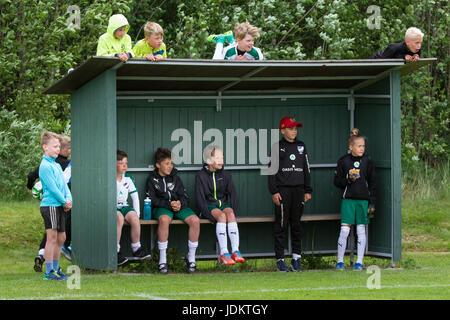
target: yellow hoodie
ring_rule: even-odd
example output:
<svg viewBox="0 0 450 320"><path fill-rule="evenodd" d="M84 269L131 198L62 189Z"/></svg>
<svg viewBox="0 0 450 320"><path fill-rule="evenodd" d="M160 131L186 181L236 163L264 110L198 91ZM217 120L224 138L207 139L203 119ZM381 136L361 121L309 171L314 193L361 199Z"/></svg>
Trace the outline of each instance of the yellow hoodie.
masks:
<svg viewBox="0 0 450 320"><path fill-rule="evenodd" d="M109 22L106 33L99 37L96 55L99 56L113 56L122 52L129 53L129 58L134 56L132 49L132 44L131 37L127 33L129 29L129 25L126 17L121 14L117 14L110 17ZM114 32L119 28L124 27L122 26L126 26L126 32L122 38L123 39L119 39L114 36Z"/></svg>

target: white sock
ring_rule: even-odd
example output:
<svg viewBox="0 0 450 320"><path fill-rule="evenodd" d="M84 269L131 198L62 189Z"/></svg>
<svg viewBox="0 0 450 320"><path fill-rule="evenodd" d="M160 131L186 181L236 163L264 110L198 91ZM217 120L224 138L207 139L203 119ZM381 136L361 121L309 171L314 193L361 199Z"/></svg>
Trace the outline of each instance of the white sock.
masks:
<svg viewBox="0 0 450 320"><path fill-rule="evenodd" d="M339 235L338 244L338 263L343 261L346 249L347 243L347 238L350 232L350 227L346 226L341 226L340 237Z"/></svg>
<svg viewBox="0 0 450 320"><path fill-rule="evenodd" d="M40 255L44 256L45 252L45 251L44 247L43 249L40 249L38 253L38 255Z"/></svg>
<svg viewBox="0 0 450 320"><path fill-rule="evenodd" d="M137 251L141 246L141 243L139 242L135 242L137 243L131 243L131 246L133 253Z"/></svg>
<svg viewBox="0 0 450 320"><path fill-rule="evenodd" d="M239 251L239 232L237 222L231 222L227 224L228 230L228 236L229 236L232 249L232 252Z"/></svg>
<svg viewBox="0 0 450 320"><path fill-rule="evenodd" d="M224 44L222 42L218 42L216 45L214 55L212 59L222 59L223 61L223 50Z"/></svg>
<svg viewBox="0 0 450 320"><path fill-rule="evenodd" d="M168 245L168 241L164 242L159 242L158 240L158 248L160 252L159 263L159 264L166 263L167 263L167 261L166 254Z"/></svg>
<svg viewBox="0 0 450 320"><path fill-rule="evenodd" d="M366 246L366 238L365 225L357 225L357 263L358 263L362 264Z"/></svg>
<svg viewBox="0 0 450 320"><path fill-rule="evenodd" d="M292 256L293 259L296 260L301 258L301 256L302 255L293 253Z"/></svg>
<svg viewBox="0 0 450 320"><path fill-rule="evenodd" d="M188 242L188 261L191 262L195 262L195 258L196 250L198 246L198 241L196 242L191 242L189 239Z"/></svg>
<svg viewBox="0 0 450 320"><path fill-rule="evenodd" d="M218 240L220 251L220 255L222 255L226 253L228 253L227 242L226 227L226 223L222 223L218 222L216 225L216 235Z"/></svg>
<svg viewBox="0 0 450 320"><path fill-rule="evenodd" d="M120 244L117 244L117 253L121 252L120 251Z"/></svg>

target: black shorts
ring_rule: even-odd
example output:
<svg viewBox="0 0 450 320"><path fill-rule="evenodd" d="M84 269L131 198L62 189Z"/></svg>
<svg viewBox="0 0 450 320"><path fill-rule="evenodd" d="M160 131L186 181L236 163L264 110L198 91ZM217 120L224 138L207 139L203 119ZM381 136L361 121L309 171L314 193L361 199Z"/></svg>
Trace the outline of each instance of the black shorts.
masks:
<svg viewBox="0 0 450 320"><path fill-rule="evenodd" d="M58 232L65 232L65 216L64 209L63 205L58 207L40 207L40 211L42 216L44 220L45 229L57 229Z"/></svg>

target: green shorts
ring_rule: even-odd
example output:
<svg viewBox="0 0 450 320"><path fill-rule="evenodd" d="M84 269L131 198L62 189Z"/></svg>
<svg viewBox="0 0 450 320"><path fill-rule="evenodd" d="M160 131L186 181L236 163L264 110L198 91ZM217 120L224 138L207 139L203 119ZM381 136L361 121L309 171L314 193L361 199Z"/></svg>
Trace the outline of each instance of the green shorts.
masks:
<svg viewBox="0 0 450 320"><path fill-rule="evenodd" d="M341 224L357 225L361 224L368 225L370 221L368 213L368 200L343 199L341 205Z"/></svg>
<svg viewBox="0 0 450 320"><path fill-rule="evenodd" d="M223 205L219 207L217 206L209 205L208 208L211 213L212 211L212 210L216 209L220 209L222 211L227 208L231 208L232 207L226 204L223 204Z"/></svg>
<svg viewBox="0 0 450 320"><path fill-rule="evenodd" d="M135 211L135 209L133 207L129 206L125 206L121 208L117 208L117 212L118 210L124 217L131 211Z"/></svg>
<svg viewBox="0 0 450 320"><path fill-rule="evenodd" d="M175 216L175 219L184 221L189 217L193 215L197 215L193 212L193 210L189 208L185 208L177 212L172 211L165 208L152 208L152 219L154 219L158 220L160 216L165 215L169 216L172 220L173 220Z"/></svg>

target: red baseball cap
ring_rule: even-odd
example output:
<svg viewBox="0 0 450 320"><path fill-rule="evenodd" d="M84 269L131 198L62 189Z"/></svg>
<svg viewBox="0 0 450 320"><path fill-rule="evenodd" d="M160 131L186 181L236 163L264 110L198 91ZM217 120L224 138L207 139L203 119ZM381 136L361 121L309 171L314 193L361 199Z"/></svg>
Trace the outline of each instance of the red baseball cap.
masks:
<svg viewBox="0 0 450 320"><path fill-rule="evenodd" d="M280 130L285 128L302 127L303 127L303 124L298 122L293 118L289 116L285 116L287 117L282 118L280 122Z"/></svg>

